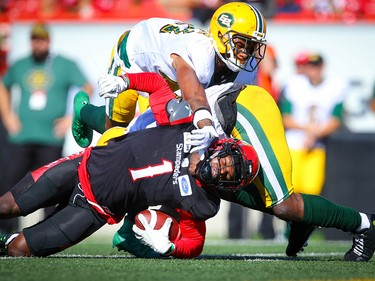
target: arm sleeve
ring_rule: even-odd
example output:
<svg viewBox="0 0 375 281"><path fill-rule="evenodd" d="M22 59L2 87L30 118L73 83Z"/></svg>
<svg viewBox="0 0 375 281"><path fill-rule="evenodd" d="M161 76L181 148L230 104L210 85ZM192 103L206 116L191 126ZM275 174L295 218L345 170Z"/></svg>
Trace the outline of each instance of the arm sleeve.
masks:
<svg viewBox="0 0 375 281"><path fill-rule="evenodd" d="M205 238L206 232L206 228L205 221L200 221L194 220L192 216L189 212L183 211L179 211L180 215L180 223L181 239L175 242L175 249L171 255L177 258L192 258L200 255L203 249Z"/></svg>
<svg viewBox="0 0 375 281"><path fill-rule="evenodd" d="M166 105L171 99L175 98L175 94L170 88L165 80L159 74L153 73L139 73L135 74L125 74L129 78L130 84L129 88L140 91L148 92L150 96L149 100L151 109L158 124L163 125L169 124L169 117L166 111Z"/></svg>

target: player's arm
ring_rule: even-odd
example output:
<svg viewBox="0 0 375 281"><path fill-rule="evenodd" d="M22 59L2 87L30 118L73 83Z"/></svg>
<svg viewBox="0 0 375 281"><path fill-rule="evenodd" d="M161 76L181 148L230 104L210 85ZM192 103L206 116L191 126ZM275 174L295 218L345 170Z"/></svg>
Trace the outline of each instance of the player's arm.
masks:
<svg viewBox="0 0 375 281"><path fill-rule="evenodd" d="M166 81L159 74L148 72L145 73L127 74L116 76L109 74L102 76L99 80L99 95L106 98L112 97L117 97L118 93L123 94L125 90L130 89L149 93L150 97L149 101L152 110L159 125L169 124L169 120L166 111L166 105L170 100L175 98L175 94L170 88Z"/></svg>
<svg viewBox="0 0 375 281"><path fill-rule="evenodd" d="M135 233L135 237L139 239L140 242L150 247L154 251L163 256L172 256L178 258L192 258L197 256L202 252L204 244L206 229L204 221L199 221L194 219L191 214L186 211L178 210L180 214L180 224L179 222L181 238L173 243L169 239L169 229L171 225L171 220L169 217L160 229L153 229L144 217L138 217L145 230L140 229L135 223L132 228Z"/></svg>
<svg viewBox="0 0 375 281"><path fill-rule="evenodd" d="M212 117L209 104L203 87L199 81L195 71L185 60L178 55L172 53L171 57L173 61L172 64L176 71L177 81L182 92L182 96L187 102L190 106L195 116L194 118L194 122L197 128L202 128L205 126L212 126Z"/></svg>
<svg viewBox="0 0 375 281"><path fill-rule="evenodd" d="M167 112L166 108L169 101L176 98L175 94L170 88L167 82L163 79L161 75L154 73L139 73L137 74L126 74L125 78L126 77L129 81L129 88L134 89L138 91L148 92L150 96L149 101L150 106L156 121L157 121L158 125L169 125L188 122L192 122L192 116L187 116L177 121L170 121L170 113Z"/></svg>
<svg viewBox="0 0 375 281"><path fill-rule="evenodd" d="M207 99L205 91L198 78L195 71L186 61L176 54L171 55L172 61L172 65L176 70L177 81L180 87L183 97L190 106L194 115L193 122L197 130L192 130L189 144L193 146L191 152L200 151L202 155L214 138L218 136L212 121L213 119Z"/></svg>
<svg viewBox="0 0 375 281"><path fill-rule="evenodd" d="M180 211L180 223L181 239L175 242L175 248L171 255L177 258L192 258L200 255L203 250L206 232L206 228L205 221L199 221L195 220L189 212L185 211Z"/></svg>

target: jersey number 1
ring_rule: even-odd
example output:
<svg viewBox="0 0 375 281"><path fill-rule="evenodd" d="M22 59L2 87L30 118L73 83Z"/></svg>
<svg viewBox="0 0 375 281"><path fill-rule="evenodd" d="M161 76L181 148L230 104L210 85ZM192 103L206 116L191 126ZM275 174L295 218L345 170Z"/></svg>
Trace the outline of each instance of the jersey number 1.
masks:
<svg viewBox="0 0 375 281"><path fill-rule="evenodd" d="M150 165L144 168L134 169L129 169L131 175L134 182L141 179L146 178L152 178L159 175L166 174L173 172L173 166L172 162L162 159L162 164L156 165Z"/></svg>

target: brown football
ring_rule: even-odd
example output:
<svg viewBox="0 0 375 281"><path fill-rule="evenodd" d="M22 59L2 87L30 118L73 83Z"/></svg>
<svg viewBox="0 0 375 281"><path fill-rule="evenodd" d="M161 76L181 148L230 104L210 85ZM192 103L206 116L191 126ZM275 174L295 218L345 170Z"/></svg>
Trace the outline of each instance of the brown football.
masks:
<svg viewBox="0 0 375 281"><path fill-rule="evenodd" d="M144 230L144 226L142 224L139 220L138 216L141 214L145 217L147 221L153 229L158 230L162 227L167 219L171 217L172 221L169 233L169 238L172 243L180 239L181 237L180 229L179 224L176 219L163 212L156 210L151 210L147 209L138 213L135 217L135 223L137 227L143 230Z"/></svg>

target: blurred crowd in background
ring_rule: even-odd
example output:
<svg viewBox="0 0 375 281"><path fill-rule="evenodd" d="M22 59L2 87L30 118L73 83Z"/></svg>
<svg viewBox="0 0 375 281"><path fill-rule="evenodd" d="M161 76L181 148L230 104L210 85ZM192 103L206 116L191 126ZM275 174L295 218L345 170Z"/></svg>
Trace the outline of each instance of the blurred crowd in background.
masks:
<svg viewBox="0 0 375 281"><path fill-rule="evenodd" d="M192 22L206 27L213 13L219 6L232 1L228 0L0 0L0 77L6 69L6 55L9 47L8 40L11 22L24 21L77 21L95 21L99 20L110 21L136 21L152 17L166 17L192 21ZM325 23L333 22L351 24L362 21L371 22L375 20L375 0L250 0L244 1L238 0L236 1L250 3L259 9L268 20L307 23Z"/></svg>
<svg viewBox="0 0 375 281"><path fill-rule="evenodd" d="M28 18L37 16L43 18L57 18L61 19L76 18L88 19L97 18L124 18L124 11L128 17L147 17L148 13L153 13L154 16L165 17L169 15L179 15L179 18L188 18L195 17L203 22L209 18L213 10L225 3L234 1L222 0L0 0L0 12L2 18L7 18L11 20ZM270 18L281 19L286 18L290 19L291 14L294 18L328 20L344 20L350 22L366 18L375 18L375 1L371 0L274 0L252 1L251 0L240 2L248 2L259 7L266 18Z"/></svg>
<svg viewBox="0 0 375 281"><path fill-rule="evenodd" d="M106 21L127 20L137 21L151 17L165 17L191 21L199 25L206 26L213 13L219 6L232 1L228 0L0 0L0 76L4 73L6 66L6 55L8 47L9 23L21 21L77 21L93 21L102 20ZM247 2L257 7L268 20L281 21L313 22L318 23L336 22L350 24L363 20L372 22L375 18L375 0L262 0L249 0L240 2Z"/></svg>

